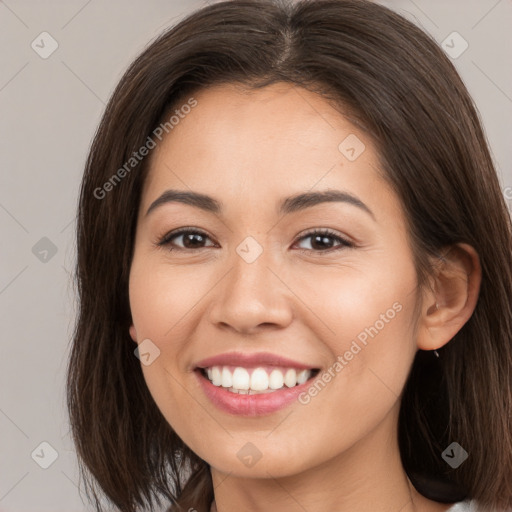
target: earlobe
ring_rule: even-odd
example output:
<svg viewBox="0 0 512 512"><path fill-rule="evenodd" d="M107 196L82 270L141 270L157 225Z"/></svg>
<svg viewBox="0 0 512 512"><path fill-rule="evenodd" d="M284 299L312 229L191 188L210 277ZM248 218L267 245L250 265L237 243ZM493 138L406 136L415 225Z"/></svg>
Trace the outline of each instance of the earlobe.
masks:
<svg viewBox="0 0 512 512"><path fill-rule="evenodd" d="M478 255L473 247L467 244L461 243L452 246L448 249L434 266L433 282L430 289L424 291L423 304L418 324L417 337L418 348L424 350L435 350L443 346L450 341L470 318L476 306L481 282L481 268Z"/></svg>
<svg viewBox="0 0 512 512"><path fill-rule="evenodd" d="M132 323L129 329L129 332L131 337L134 342L137 342L137 335L136 330L133 324Z"/></svg>

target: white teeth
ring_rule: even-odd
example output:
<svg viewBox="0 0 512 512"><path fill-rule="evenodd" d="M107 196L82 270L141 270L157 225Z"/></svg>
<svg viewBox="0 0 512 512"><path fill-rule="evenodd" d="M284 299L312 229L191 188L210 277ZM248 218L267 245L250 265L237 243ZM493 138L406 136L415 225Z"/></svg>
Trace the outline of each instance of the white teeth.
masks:
<svg viewBox="0 0 512 512"><path fill-rule="evenodd" d="M284 379L284 384L288 387L292 387L296 385L297 381L296 371L293 369L288 369L286 372Z"/></svg>
<svg viewBox="0 0 512 512"><path fill-rule="evenodd" d="M250 386L250 379L248 371L244 368L240 367L236 367L233 373L232 380L232 386L239 390L248 390Z"/></svg>
<svg viewBox="0 0 512 512"><path fill-rule="evenodd" d="M221 386L225 388L229 388L233 386L232 377L232 375L228 368L223 367L222 372L222 379Z"/></svg>
<svg viewBox="0 0 512 512"><path fill-rule="evenodd" d="M221 386L231 392L242 394L254 394L267 393L281 389L285 386L289 388L305 383L312 375L312 370L297 370L293 368L289 368L285 370L276 368L269 373L265 368L260 367L253 369L251 374L246 368L240 367L236 367L233 372L226 366L215 366L205 369L208 379L216 386Z"/></svg>
<svg viewBox="0 0 512 512"><path fill-rule="evenodd" d="M276 369L271 372L269 379L269 387L272 389L278 389L282 388L284 383L284 379L283 375L281 371Z"/></svg>
<svg viewBox="0 0 512 512"><path fill-rule="evenodd" d="M308 370L301 370L297 375L297 382L299 385L304 383L308 380L311 375L311 372Z"/></svg>
<svg viewBox="0 0 512 512"><path fill-rule="evenodd" d="M216 386L220 386L222 382L222 378L220 368L218 367L213 367L211 373L211 379L212 383Z"/></svg>
<svg viewBox="0 0 512 512"><path fill-rule="evenodd" d="M269 377L266 371L262 368L258 368L253 371L251 376L250 389L256 391L261 391L266 390L269 386Z"/></svg>

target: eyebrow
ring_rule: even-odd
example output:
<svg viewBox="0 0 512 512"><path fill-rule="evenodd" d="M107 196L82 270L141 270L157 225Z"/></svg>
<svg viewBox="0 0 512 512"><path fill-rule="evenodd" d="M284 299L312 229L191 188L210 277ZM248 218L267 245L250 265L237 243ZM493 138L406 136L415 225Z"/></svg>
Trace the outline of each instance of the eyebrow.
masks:
<svg viewBox="0 0 512 512"><path fill-rule="evenodd" d="M375 216L369 207L358 198L350 193L339 190L325 190L327 191L298 193L283 200L278 209L279 214L284 215L303 210L322 203L331 202L341 202L349 204L359 208L367 213L375 220ZM184 191L169 189L160 195L149 207L146 213L146 216L160 206L173 202L177 202L193 206L214 214L220 214L222 211L222 203L210 196L198 192Z"/></svg>

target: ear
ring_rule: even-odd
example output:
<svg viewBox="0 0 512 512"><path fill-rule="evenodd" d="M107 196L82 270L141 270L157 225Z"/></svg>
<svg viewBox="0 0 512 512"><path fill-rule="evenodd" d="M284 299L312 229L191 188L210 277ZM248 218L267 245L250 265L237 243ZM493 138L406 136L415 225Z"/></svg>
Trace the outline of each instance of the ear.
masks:
<svg viewBox="0 0 512 512"><path fill-rule="evenodd" d="M423 299L417 332L417 344L419 349L426 350L435 350L443 346L451 340L472 315L477 303L481 281L481 270L480 261L477 253L473 247L463 242L449 247L439 259L435 265L430 288L423 291Z"/></svg>
<svg viewBox="0 0 512 512"><path fill-rule="evenodd" d="M130 326L129 331L131 337L133 341L137 343L137 335L135 327L134 328L133 322Z"/></svg>

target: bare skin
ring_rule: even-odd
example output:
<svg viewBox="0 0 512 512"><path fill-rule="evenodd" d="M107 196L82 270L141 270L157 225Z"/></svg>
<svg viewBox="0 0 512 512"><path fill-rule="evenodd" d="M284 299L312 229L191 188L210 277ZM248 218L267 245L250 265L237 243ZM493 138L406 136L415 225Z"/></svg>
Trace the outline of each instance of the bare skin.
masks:
<svg viewBox="0 0 512 512"><path fill-rule="evenodd" d="M434 350L449 342L471 316L477 300L481 274L477 253L464 243L445 253L445 264L439 263L431 288L419 290L401 202L378 174L379 160L371 140L317 94L285 84L277 84L250 94L233 86L220 86L195 94L198 105L172 130L152 154L150 171L142 193L130 279L131 337L137 344L149 338L161 352L151 365L142 367L149 390L169 424L193 451L210 464L218 512L250 511L311 512L442 512L450 507L421 496L411 484L401 464L396 436L400 396L417 349ZM384 325L308 403L294 402L281 410L249 418L219 410L204 394L194 370L199 360L234 350L246 353L271 352L327 371L367 327ZM279 203L289 195L337 189L357 197L371 212L348 202L325 202L283 215L278 212ZM199 192L222 202L222 212L214 213L180 202L164 202L147 214L150 205L168 189ZM235 250L250 235L264 251L250 264ZM366 146L353 162L338 147L352 133ZM249 442L262 454L257 463L248 468L236 454ZM189 235L176 236L160 247L158 243L164 235L183 227L204 233L199 244ZM334 235L324 235L325 247L306 234L328 228Z"/></svg>

